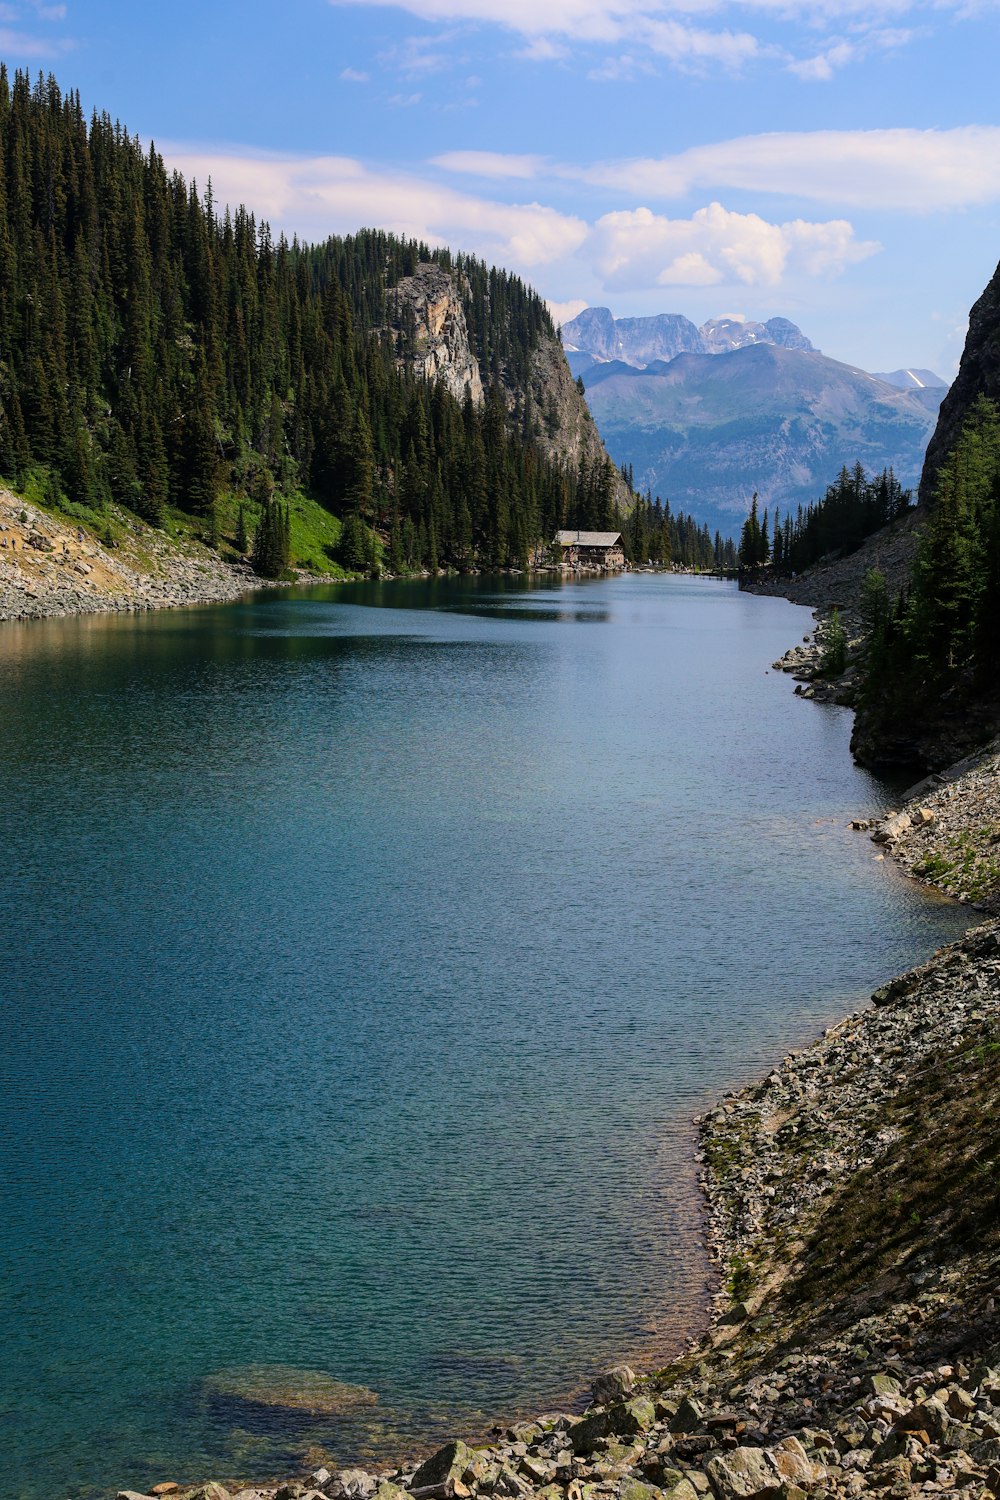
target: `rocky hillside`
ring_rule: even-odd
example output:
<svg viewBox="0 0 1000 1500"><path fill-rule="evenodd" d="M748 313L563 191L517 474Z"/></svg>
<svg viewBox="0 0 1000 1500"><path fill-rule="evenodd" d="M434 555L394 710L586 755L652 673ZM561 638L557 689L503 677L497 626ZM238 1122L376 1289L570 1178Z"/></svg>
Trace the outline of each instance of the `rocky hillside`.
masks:
<svg viewBox="0 0 1000 1500"><path fill-rule="evenodd" d="M0 621L110 612L123 612L234 600L251 590L267 587L246 562L224 563L214 551L192 540L177 541L123 512L113 512L107 519L115 522L116 542L102 541L91 529L69 522L0 488Z"/></svg>
<svg viewBox="0 0 1000 1500"><path fill-rule="evenodd" d="M418 264L412 275L402 278L387 296L388 325L393 337L400 366L409 365L418 377L431 382L440 381L458 401L469 395L477 407L482 406L484 394L479 362L472 350L462 294L468 288L452 273L432 261Z"/></svg>
<svg viewBox="0 0 1000 1500"><path fill-rule="evenodd" d="M901 810L873 825L872 837L910 877L939 888L955 899L1000 914L1000 740L995 740L988 747L925 779L905 794Z"/></svg>

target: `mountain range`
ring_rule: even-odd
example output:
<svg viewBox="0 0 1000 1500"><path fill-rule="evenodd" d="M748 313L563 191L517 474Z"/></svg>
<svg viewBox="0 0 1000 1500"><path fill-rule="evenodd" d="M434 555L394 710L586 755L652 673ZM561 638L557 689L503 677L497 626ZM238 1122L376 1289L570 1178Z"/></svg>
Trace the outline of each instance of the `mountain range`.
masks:
<svg viewBox="0 0 1000 1500"><path fill-rule="evenodd" d="M842 467L859 461L877 471L890 464L905 487L915 487L947 384L930 370L904 369L875 375L823 355L791 320L776 317L763 324L732 318L713 319L699 327L677 313L616 320L607 308L589 308L561 328L572 371L583 377L588 403L609 452L617 463L631 467L637 489L648 489L728 535L738 527L756 490L762 507L786 509L820 498Z"/></svg>

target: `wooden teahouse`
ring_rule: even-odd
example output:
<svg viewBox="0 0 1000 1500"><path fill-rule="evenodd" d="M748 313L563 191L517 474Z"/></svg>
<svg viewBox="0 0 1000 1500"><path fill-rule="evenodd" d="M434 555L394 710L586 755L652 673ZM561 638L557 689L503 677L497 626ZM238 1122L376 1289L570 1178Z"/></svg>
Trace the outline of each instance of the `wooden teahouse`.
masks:
<svg viewBox="0 0 1000 1500"><path fill-rule="evenodd" d="M562 558L564 566L607 571L622 570L625 566L625 557L621 533L561 530L556 533L556 541L562 550Z"/></svg>

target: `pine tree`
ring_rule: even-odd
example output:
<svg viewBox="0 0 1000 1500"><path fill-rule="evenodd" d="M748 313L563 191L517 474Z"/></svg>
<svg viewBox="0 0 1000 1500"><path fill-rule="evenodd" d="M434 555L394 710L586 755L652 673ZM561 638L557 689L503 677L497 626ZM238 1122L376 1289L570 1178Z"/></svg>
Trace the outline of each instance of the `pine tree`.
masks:
<svg viewBox="0 0 1000 1500"><path fill-rule="evenodd" d="M287 507L274 499L268 498L262 508L255 536L252 563L255 571L263 577L279 578L288 566L290 558L290 515Z"/></svg>

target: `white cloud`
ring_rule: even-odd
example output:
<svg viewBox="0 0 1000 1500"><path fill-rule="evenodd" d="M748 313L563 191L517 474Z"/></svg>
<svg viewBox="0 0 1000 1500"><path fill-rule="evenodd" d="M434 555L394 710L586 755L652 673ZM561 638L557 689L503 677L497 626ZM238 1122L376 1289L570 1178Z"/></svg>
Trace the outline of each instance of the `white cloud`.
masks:
<svg viewBox="0 0 1000 1500"><path fill-rule="evenodd" d="M778 195L837 206L922 213L970 207L1000 200L1000 126L967 126L946 130L893 129L772 133L731 139L660 158L641 158L578 166L534 155L455 151L433 158L435 165L447 171L490 177L582 182L641 200L678 200L695 194L730 191Z"/></svg>
<svg viewBox="0 0 1000 1500"><path fill-rule="evenodd" d="M76 44L69 38L47 35L39 36L6 28L0 28L0 50L11 63L30 58L35 59L50 58L70 52Z"/></svg>
<svg viewBox="0 0 1000 1500"><path fill-rule="evenodd" d="M919 212L942 211L990 202L1000 198L1000 126L969 126L946 130L895 129L863 131L828 131L762 134L696 147L674 156L601 164L580 174L591 183L648 198L672 199L708 189L778 194L834 205ZM576 176L575 169L564 168L559 175Z"/></svg>
<svg viewBox="0 0 1000 1500"><path fill-rule="evenodd" d="M781 224L772 224L756 214L732 213L716 202L684 219L669 219L646 208L608 213L597 221L592 239L598 267L606 289L620 291L667 285L704 286L724 283L775 287L789 274L819 277L834 275L877 252L877 243L855 241L853 227L844 219L815 224L798 219Z"/></svg>
<svg viewBox="0 0 1000 1500"><path fill-rule="evenodd" d="M346 67L341 72L339 76L344 81L360 83L366 83L370 81L370 74L350 67Z"/></svg>
<svg viewBox="0 0 1000 1500"><path fill-rule="evenodd" d="M528 154L522 155L470 150L445 152L431 159L431 164L451 172L494 179L533 179L543 174L545 163L544 157Z"/></svg>
<svg viewBox="0 0 1000 1500"><path fill-rule="evenodd" d="M896 27L892 44L880 39L889 35L886 24L919 14L928 19L947 10L963 18L995 7L997 0L328 0L333 5L395 6L428 23L491 23L526 38L528 45L515 56L536 62L565 58L570 45L605 44L627 53L645 49L685 71L708 71L714 64L736 70L762 58L773 58L809 80L830 78L836 68L865 57L875 46L900 45L915 33ZM790 35L784 46L763 46L757 37L726 25L714 30L689 24L692 17L756 15L787 28ZM851 42L835 38L799 57L801 36L826 31L833 27L846 28L854 34Z"/></svg>
<svg viewBox="0 0 1000 1500"><path fill-rule="evenodd" d="M810 58L790 61L787 66L789 70L805 81L829 81L833 77L836 68L844 66L856 56L856 50L849 42L839 42Z"/></svg>
<svg viewBox="0 0 1000 1500"><path fill-rule="evenodd" d="M713 63L737 69L761 50L754 37L726 30L717 32L696 27L677 19L677 13L702 12L715 9L720 0L536 0L447 0L400 0L401 8L427 22L481 22L497 24L528 39L528 46L516 55L535 62L565 57L567 48L558 38L567 38L576 43L635 44L690 71ZM383 6L388 0L330 0L330 4Z"/></svg>
<svg viewBox="0 0 1000 1500"><path fill-rule="evenodd" d="M589 305L585 299L572 299L568 301L562 302L549 300L546 305L557 327L569 322L581 313Z"/></svg>
<svg viewBox="0 0 1000 1500"><path fill-rule="evenodd" d="M522 60L541 62L546 61L562 60L568 56L569 50L566 46L543 36L533 38L527 46L515 53L516 57Z"/></svg>
<svg viewBox="0 0 1000 1500"><path fill-rule="evenodd" d="M639 74L651 74L655 71L649 62L640 62L630 54L607 57L603 63L591 69L587 75L589 80L599 82L630 82Z"/></svg>
<svg viewBox="0 0 1000 1500"><path fill-rule="evenodd" d="M400 235L469 250L488 259L526 272L571 255L587 240L588 227L584 221L538 203L506 204L467 194L414 175L370 168L355 159L339 157L305 157L195 149L178 145L161 148L170 165L203 184L211 177L216 200L234 205L244 202L276 229L315 241L336 233L350 233L363 226L380 227Z"/></svg>
<svg viewBox="0 0 1000 1500"><path fill-rule="evenodd" d="M715 32L686 25L673 19L665 20L644 20L635 29L635 40L646 44L651 51L682 67L694 70L716 62L736 72L764 50L756 38L744 32L735 33L729 30Z"/></svg>

